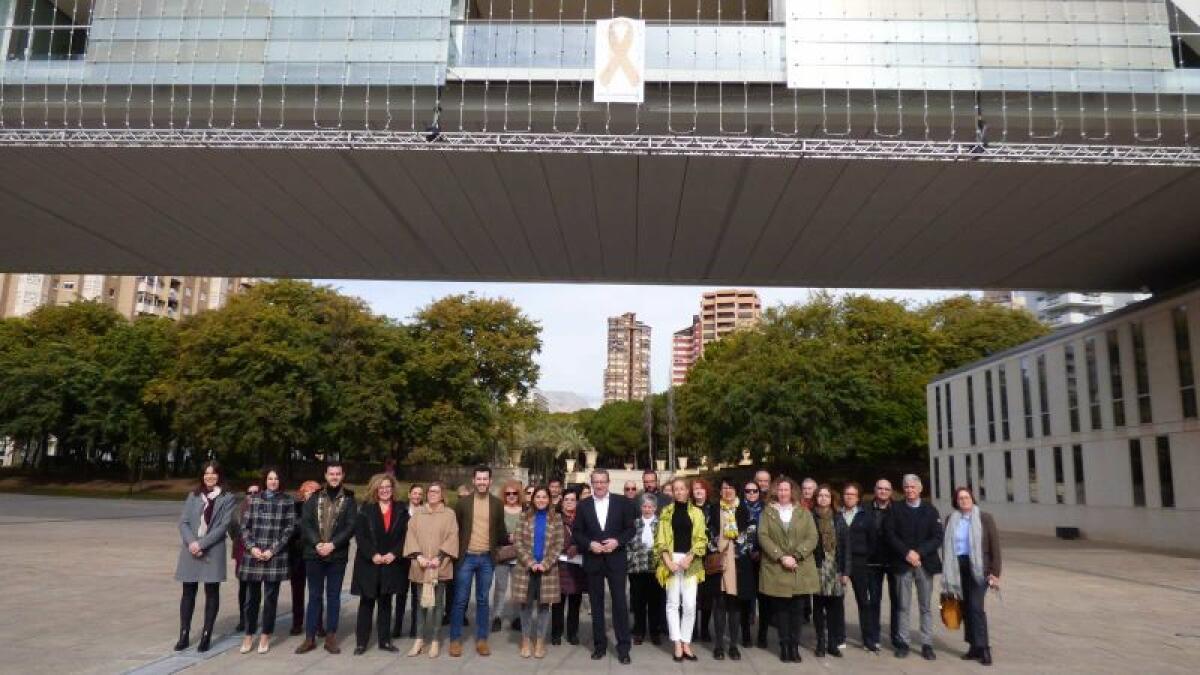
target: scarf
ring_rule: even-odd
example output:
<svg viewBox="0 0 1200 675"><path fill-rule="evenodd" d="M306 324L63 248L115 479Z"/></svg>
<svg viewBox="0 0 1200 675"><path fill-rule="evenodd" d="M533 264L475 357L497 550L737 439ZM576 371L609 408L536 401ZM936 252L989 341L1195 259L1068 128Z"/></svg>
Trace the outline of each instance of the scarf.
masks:
<svg viewBox="0 0 1200 675"><path fill-rule="evenodd" d="M761 498L759 500L751 502L750 501L744 502L749 513L750 519L752 523L756 524L760 522L762 512L764 503Z"/></svg>
<svg viewBox="0 0 1200 675"><path fill-rule="evenodd" d="M214 513L215 502L221 493L221 487L215 486L211 491L200 494L204 505L202 516L202 520L197 532L197 537L202 537L208 532Z"/></svg>
<svg viewBox="0 0 1200 675"><path fill-rule="evenodd" d="M827 556L833 556L836 552L836 537L834 521L833 522L834 513L832 507L826 507L816 506L813 511L817 518L817 527L823 550Z"/></svg>
<svg viewBox="0 0 1200 675"><path fill-rule="evenodd" d="M954 510L949 517L944 534L943 547L943 590L957 598L962 598L962 582L954 546L954 534L958 524L963 517L969 518L969 556L972 575L977 584L983 584L985 580L983 566L982 543L982 523L979 508L975 505L965 517L959 509Z"/></svg>
<svg viewBox="0 0 1200 675"><path fill-rule="evenodd" d="M732 503L720 502L720 518L721 536L726 539L732 540L736 540L739 535L736 517L736 510L739 504L739 500L735 498Z"/></svg>
<svg viewBox="0 0 1200 675"><path fill-rule="evenodd" d="M344 505L345 499L345 494L343 489L339 487L335 492L331 493L328 487L318 495L317 513L320 537L322 542L329 542L332 538L334 525Z"/></svg>
<svg viewBox="0 0 1200 675"><path fill-rule="evenodd" d="M262 494L263 498L267 500L271 500L275 498L276 492L271 490L264 490Z"/></svg>

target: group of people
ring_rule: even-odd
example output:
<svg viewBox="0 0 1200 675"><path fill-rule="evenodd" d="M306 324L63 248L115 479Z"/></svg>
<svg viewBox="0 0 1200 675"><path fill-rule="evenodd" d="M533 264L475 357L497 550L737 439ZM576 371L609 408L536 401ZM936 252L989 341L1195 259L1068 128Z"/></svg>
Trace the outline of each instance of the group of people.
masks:
<svg viewBox="0 0 1200 675"><path fill-rule="evenodd" d="M327 464L324 485L306 481L293 498L282 491L280 472L270 468L240 506L225 488L220 466L210 461L186 501L179 525L182 544L175 578L182 583L178 651L187 648L199 584L205 587L204 624L197 650L209 649L226 567L225 538L233 538L243 653L270 651L280 584L291 580L294 634L305 634L295 653L313 652L322 636L326 652L340 653L337 636L341 591L347 566L352 567L351 593L359 597L354 653L367 651L374 629L378 649L395 652L407 603L412 605L410 657L441 654L443 624L449 624L449 656L462 656L469 601L474 587L476 654L490 656L489 636L507 620L521 633L520 656L544 659L548 644L579 644L579 616L586 591L592 616L592 659L607 655L606 604L610 602L617 661L631 663L631 645L670 639L675 662L697 660L693 642L712 642L712 659L741 660L741 648L767 648L769 627L776 627L781 661L799 663L802 625L812 622L816 633L814 655L840 657L846 646L844 595L854 591L864 649L880 652L882 592L886 581L890 602L890 641L896 658L907 657L912 646L909 623L914 586L920 618L921 655L932 661L935 576L942 575L941 593L962 602L967 659L992 664L984 602L988 588L998 588L1002 559L994 520L978 508L968 487L954 489L954 510L943 522L934 506L921 499L922 484L915 474L903 477L904 500L893 500L891 482L880 478L867 504L857 483L847 483L842 489L758 471L750 482L721 479L714 494L707 480L677 478L661 489L655 471L645 471L641 486L627 481L621 495L611 492L608 471L593 471L587 497L556 479L535 487L508 480L494 497L490 467L480 466L452 509L445 502L447 487L439 481L410 487L407 500L397 496L398 484L389 473L372 476L361 503L343 484L343 466Z"/></svg>

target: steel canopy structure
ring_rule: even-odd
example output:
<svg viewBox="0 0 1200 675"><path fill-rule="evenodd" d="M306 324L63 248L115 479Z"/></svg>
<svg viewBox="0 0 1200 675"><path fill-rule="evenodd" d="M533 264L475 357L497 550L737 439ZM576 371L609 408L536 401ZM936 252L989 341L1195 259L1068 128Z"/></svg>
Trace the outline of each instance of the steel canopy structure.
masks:
<svg viewBox="0 0 1200 675"><path fill-rule="evenodd" d="M1195 277L1200 231L1195 213L1200 45L1196 0L907 0L890 4L853 0L668 0L658 4L629 0L232 0L210 4L151 0L0 0L0 210L0 268L7 271L383 278L888 287L1161 289ZM644 90L635 103L604 103L595 80L602 20L620 15L644 22Z"/></svg>

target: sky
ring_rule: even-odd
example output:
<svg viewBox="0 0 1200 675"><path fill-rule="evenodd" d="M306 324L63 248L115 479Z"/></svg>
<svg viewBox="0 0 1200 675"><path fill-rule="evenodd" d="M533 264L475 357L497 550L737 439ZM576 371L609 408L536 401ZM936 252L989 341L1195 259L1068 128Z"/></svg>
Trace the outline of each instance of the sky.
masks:
<svg viewBox="0 0 1200 675"><path fill-rule="evenodd" d="M364 281L358 280L331 280L316 282L333 286L342 292L365 300L376 313L407 321L420 308L445 295L474 291L477 295L508 298L541 325L543 346L537 360L541 368L539 389L575 392L599 404L603 388L603 372L606 360L606 322L608 317L632 311L652 328L651 378L653 391L664 391L670 380L671 334L690 325L692 314L698 313L701 293L719 287L582 284ZM801 288L757 288L765 308L782 303L804 302L815 289ZM871 290L863 292L876 296L923 302L963 292L911 290ZM838 294L850 292L846 289L825 289Z"/></svg>

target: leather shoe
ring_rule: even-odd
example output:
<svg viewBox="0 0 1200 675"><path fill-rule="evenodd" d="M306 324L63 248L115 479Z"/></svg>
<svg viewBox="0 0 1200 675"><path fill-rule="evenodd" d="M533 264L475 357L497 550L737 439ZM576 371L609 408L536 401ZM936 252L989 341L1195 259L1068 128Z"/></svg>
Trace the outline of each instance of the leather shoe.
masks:
<svg viewBox="0 0 1200 675"><path fill-rule="evenodd" d="M398 648L391 642L389 641L387 642L383 642L378 644L378 648L383 651L390 652L399 652Z"/></svg>
<svg viewBox="0 0 1200 675"><path fill-rule="evenodd" d="M632 644L641 646L644 642L644 638L640 636L632 636Z"/></svg>
<svg viewBox="0 0 1200 675"><path fill-rule="evenodd" d="M367 651L367 647L363 645L357 645L353 651L353 655L358 656L362 655Z"/></svg>
<svg viewBox="0 0 1200 675"><path fill-rule="evenodd" d="M692 652L684 652L683 656L685 660L696 662L699 658Z"/></svg>
<svg viewBox="0 0 1200 675"><path fill-rule="evenodd" d="M486 640L478 640L476 644L476 651L479 656L490 656L491 654L490 648Z"/></svg>
<svg viewBox="0 0 1200 675"><path fill-rule="evenodd" d="M658 634L652 634L650 640L653 645L658 646L662 645L662 636Z"/></svg>
<svg viewBox="0 0 1200 675"><path fill-rule="evenodd" d="M980 653L979 660L980 664L985 666L989 666L993 664L990 648L984 647L986 648L981 648Z"/></svg>
<svg viewBox="0 0 1200 675"><path fill-rule="evenodd" d="M738 661L742 658L739 650L736 646L732 646L729 648L728 655L731 661Z"/></svg>
<svg viewBox="0 0 1200 675"><path fill-rule="evenodd" d="M909 653L909 647L902 643L895 647L894 652L894 656L897 658L906 658Z"/></svg>
<svg viewBox="0 0 1200 675"><path fill-rule="evenodd" d="M713 651L713 659L720 661L725 659L725 654L724 649L720 647L716 647Z"/></svg>
<svg viewBox="0 0 1200 675"><path fill-rule="evenodd" d="M838 646L832 644L827 647L827 653L831 656L841 658L843 655Z"/></svg>
<svg viewBox="0 0 1200 675"><path fill-rule="evenodd" d="M627 665L631 664L631 659L630 655L626 653L627 654L622 654L618 655L618 662L623 665Z"/></svg>
<svg viewBox="0 0 1200 675"><path fill-rule="evenodd" d="M324 648L328 653L335 655L342 653L337 643L336 634L329 633L325 639Z"/></svg>
<svg viewBox="0 0 1200 675"><path fill-rule="evenodd" d="M933 649L931 645L923 645L921 653L923 658L930 661L935 660L936 656Z"/></svg>
<svg viewBox="0 0 1200 675"><path fill-rule="evenodd" d="M461 641L455 640L449 644L448 652L451 657L462 657L462 646Z"/></svg>
<svg viewBox="0 0 1200 675"><path fill-rule="evenodd" d="M555 646L560 646L562 641L561 636L551 637L551 644Z"/></svg>
<svg viewBox="0 0 1200 675"><path fill-rule="evenodd" d="M594 649L591 654L591 660L600 660L606 658L606 650L602 649Z"/></svg>
<svg viewBox="0 0 1200 675"><path fill-rule="evenodd" d="M965 654L960 658L963 660L974 660L980 658L980 650L973 646L971 646Z"/></svg>
<svg viewBox="0 0 1200 675"><path fill-rule="evenodd" d="M316 649L316 644L314 640L305 639L294 651L295 654L305 654Z"/></svg>

